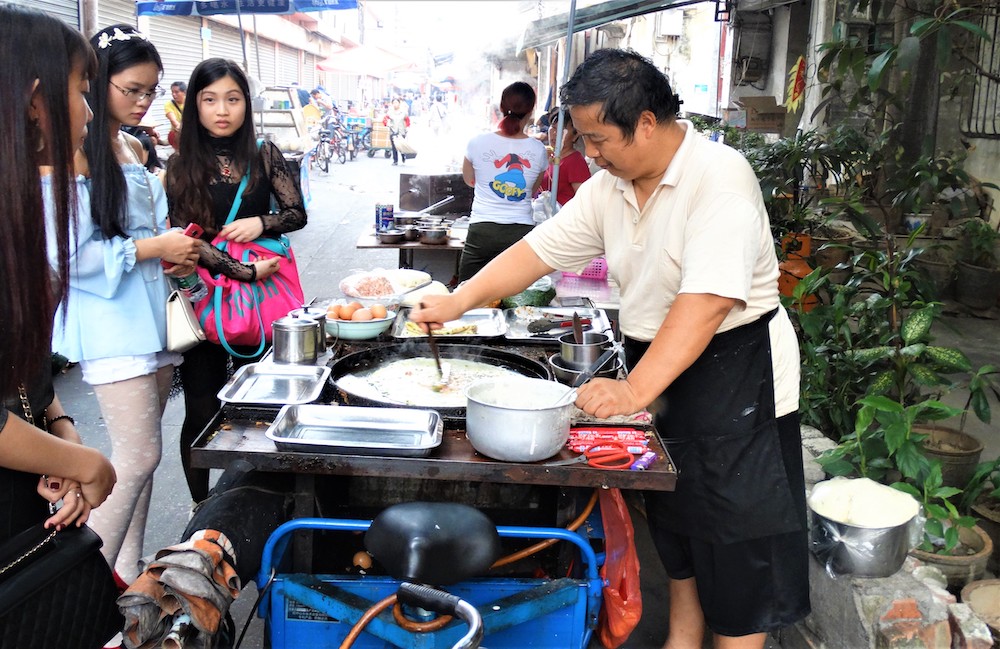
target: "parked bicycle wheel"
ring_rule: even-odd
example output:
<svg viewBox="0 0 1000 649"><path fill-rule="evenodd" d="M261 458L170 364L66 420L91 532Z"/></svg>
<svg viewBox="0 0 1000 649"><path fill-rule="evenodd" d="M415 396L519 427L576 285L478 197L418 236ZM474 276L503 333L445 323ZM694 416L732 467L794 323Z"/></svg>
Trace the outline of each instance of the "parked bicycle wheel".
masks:
<svg viewBox="0 0 1000 649"><path fill-rule="evenodd" d="M317 148L316 162L321 171L325 173L329 172L329 165L332 155L329 142L322 142Z"/></svg>

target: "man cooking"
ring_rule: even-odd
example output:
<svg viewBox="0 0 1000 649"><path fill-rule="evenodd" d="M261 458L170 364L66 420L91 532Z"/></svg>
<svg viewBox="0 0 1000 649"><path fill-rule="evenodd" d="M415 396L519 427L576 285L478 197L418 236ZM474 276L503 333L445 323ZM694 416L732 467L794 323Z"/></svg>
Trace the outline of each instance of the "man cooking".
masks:
<svg viewBox="0 0 1000 649"><path fill-rule="evenodd" d="M688 121L677 119L679 103L664 75L647 60L631 51L600 50L587 57L559 93L590 156L601 169L555 217L541 224L449 296L426 296L410 318L436 327L496 298L517 294L537 279L557 269L579 272L595 257L604 255L621 291L620 325L631 370L626 380L595 379L580 387L575 405L598 418L634 413L665 397L655 422L680 473L675 492L645 493L648 523L670 581L669 649L700 649L706 624L714 633L715 648L763 648L766 634L803 618L809 611L805 501L798 418L799 364L795 334L779 300L777 259L760 188L750 166L735 149L701 138ZM646 614L663 613L647 605Z"/></svg>

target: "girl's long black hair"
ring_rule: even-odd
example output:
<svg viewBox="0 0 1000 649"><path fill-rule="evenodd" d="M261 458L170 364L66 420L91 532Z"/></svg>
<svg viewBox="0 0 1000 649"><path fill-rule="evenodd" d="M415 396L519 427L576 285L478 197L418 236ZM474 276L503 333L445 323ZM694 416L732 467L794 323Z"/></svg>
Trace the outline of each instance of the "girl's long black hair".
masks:
<svg viewBox="0 0 1000 649"><path fill-rule="evenodd" d="M250 174L245 194L253 190L262 173L261 165L252 164L258 157L251 103L249 81L237 62L221 58L211 58L200 62L193 71L188 84L187 96L181 122L179 150L168 162L166 186L171 205L171 222L175 225L183 225L193 222L199 224L210 234L217 230L211 214L212 198L208 188L218 175L218 161L212 143L213 137L201 123L199 114L200 94L205 88L225 77L232 78L242 90L246 104L246 111L243 123L231 138L232 167L241 174Z"/></svg>
<svg viewBox="0 0 1000 649"><path fill-rule="evenodd" d="M88 97L94 116L84 148L91 176L91 217L106 239L116 236L125 237L126 209L126 186L124 174L116 158L111 142L112 136L118 134L110 132L108 101L108 92L120 92L110 87L110 78L127 68L146 63L154 63L162 75L162 61L154 45L133 27L125 24L115 24L101 29L90 41L97 56L98 66L97 77L93 79ZM122 40L111 38L117 30L132 37ZM102 41L107 43L105 47L101 47Z"/></svg>
<svg viewBox="0 0 1000 649"><path fill-rule="evenodd" d="M0 195L5 199L3 234L0 238L0 398L15 395L19 384L32 380L49 365L53 316L59 298L47 260L43 202L40 189L39 164L52 165L53 224L58 252L56 280L62 287L68 274L68 231L77 211L73 166L75 147L70 130L68 79L73 70L81 70L87 78L94 78L96 64L93 53L84 37L61 21L36 10L16 5L0 4L0 92L4 98L0 105ZM33 120L30 107L33 99L46 108L46 123Z"/></svg>

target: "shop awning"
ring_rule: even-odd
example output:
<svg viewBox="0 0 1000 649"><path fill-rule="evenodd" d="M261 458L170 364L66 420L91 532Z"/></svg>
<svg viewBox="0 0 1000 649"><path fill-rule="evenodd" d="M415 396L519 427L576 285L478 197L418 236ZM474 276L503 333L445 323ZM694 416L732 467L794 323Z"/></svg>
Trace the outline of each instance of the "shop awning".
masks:
<svg viewBox="0 0 1000 649"><path fill-rule="evenodd" d="M243 13L250 14L292 14L302 12L351 9L357 9L357 0L173 0L136 0L137 15L162 16L207 16Z"/></svg>
<svg viewBox="0 0 1000 649"><path fill-rule="evenodd" d="M620 20L661 10L694 4L708 0L612 0L577 9L574 14L574 33ZM570 17L568 12L532 21L526 28L522 35L519 50L529 47L534 47L554 42L566 36Z"/></svg>
<svg viewBox="0 0 1000 649"><path fill-rule="evenodd" d="M379 47L364 45L342 50L332 54L316 65L321 70L351 74L384 77L388 72L412 68L416 65L411 61Z"/></svg>

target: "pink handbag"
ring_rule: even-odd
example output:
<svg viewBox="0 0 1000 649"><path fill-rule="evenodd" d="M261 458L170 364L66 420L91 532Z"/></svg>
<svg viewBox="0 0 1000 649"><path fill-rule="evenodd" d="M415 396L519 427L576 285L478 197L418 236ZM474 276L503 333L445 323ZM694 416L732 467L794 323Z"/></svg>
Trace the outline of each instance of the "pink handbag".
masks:
<svg viewBox="0 0 1000 649"><path fill-rule="evenodd" d="M278 238L261 237L251 242L239 243L216 237L212 244L243 263L276 257L280 259L280 266L277 272L263 280L248 282L232 279L223 275L214 275L206 269L199 266L197 271L209 290L209 295L194 306L196 314L208 340L222 345L231 355L243 358L253 358L260 355L272 338L272 322L305 304L294 254L287 238L281 234ZM240 205L247 178L246 174L237 191L237 197L225 224L232 222ZM257 346L257 350L249 355L239 354L231 345Z"/></svg>

